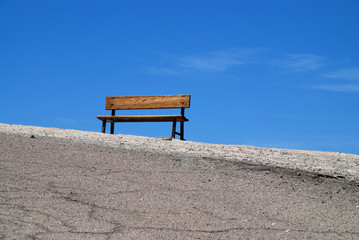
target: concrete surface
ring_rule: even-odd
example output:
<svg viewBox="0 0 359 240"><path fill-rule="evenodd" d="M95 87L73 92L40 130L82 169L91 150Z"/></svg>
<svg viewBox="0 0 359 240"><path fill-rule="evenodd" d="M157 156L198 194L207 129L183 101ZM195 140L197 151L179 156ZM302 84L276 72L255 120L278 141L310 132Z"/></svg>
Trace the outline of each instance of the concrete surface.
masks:
<svg viewBox="0 0 359 240"><path fill-rule="evenodd" d="M336 152L310 151L285 149L265 148L243 145L235 145L213 144L197 142L175 140L167 141L162 138L153 138L129 135L113 134L103 134L98 132L94 132L64 129L29 126L6 124L0 123L0 132L28 137L44 137L72 142L83 143L88 143L101 146L132 150L151 152L158 154L165 154L178 157L201 157L223 159L238 163L243 162L251 164L281 167L290 169L307 171L323 175L338 178L342 178L351 181L359 182L359 155Z"/></svg>
<svg viewBox="0 0 359 240"><path fill-rule="evenodd" d="M164 154L116 147L109 147L77 142L72 142L40 136L24 136L0 133L0 239L336 239L359 239L359 183L325 177L308 172L265 166L256 166L226 159L206 157L189 157Z"/></svg>

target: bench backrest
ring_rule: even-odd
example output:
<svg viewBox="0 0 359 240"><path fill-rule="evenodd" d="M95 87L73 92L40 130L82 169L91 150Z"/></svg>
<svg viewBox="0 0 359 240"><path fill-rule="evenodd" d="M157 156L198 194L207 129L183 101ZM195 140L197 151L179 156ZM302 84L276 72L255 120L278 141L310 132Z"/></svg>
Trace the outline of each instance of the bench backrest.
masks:
<svg viewBox="0 0 359 240"><path fill-rule="evenodd" d="M176 108L190 108L190 95L156 95L154 96L112 96L106 97L106 110L120 110L141 109L153 109Z"/></svg>

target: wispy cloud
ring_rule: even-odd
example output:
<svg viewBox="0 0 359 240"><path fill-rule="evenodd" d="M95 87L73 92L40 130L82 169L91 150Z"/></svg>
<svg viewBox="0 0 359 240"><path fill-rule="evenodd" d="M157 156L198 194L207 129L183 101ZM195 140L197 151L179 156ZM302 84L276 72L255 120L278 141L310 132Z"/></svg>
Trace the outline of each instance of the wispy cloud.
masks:
<svg viewBox="0 0 359 240"><path fill-rule="evenodd" d="M325 77L330 78L337 79L350 80L355 81L359 81L359 68L352 68L348 69L341 69L336 71L330 72L325 75Z"/></svg>
<svg viewBox="0 0 359 240"><path fill-rule="evenodd" d="M273 65L290 69L290 70L298 72L306 71L315 70L319 69L323 64L323 62L325 58L321 56L309 54L289 54L284 57L284 58L280 59L277 59L273 61Z"/></svg>
<svg viewBox="0 0 359 240"><path fill-rule="evenodd" d="M149 74L166 75L185 75L193 73L221 72L225 72L231 68L237 67L244 64L252 63L258 61L259 56L271 50L268 49L259 48L253 49L234 49L226 50L214 51L198 54L170 57L167 55L166 57L168 61L165 63L167 67L152 67L148 69Z"/></svg>
<svg viewBox="0 0 359 240"><path fill-rule="evenodd" d="M324 74L323 73L324 80L327 82L324 84L314 85L309 88L328 91L343 92L359 92L359 68L348 68L346 69L341 69Z"/></svg>
<svg viewBox="0 0 359 240"><path fill-rule="evenodd" d="M185 69L193 70L198 71L202 71L219 72L224 71L233 66L240 65L244 63L240 60L242 54L236 52L217 51L219 52L213 52L205 55L199 56L187 56L179 58L178 66L179 66Z"/></svg>
<svg viewBox="0 0 359 240"><path fill-rule="evenodd" d="M286 70L297 78L304 73L306 80L300 83L306 85L305 88L325 91L346 92L359 92L359 68L353 68L341 69L334 71L324 73L326 57L312 54L290 54L282 55L270 49L256 48L254 49L234 49L208 52L200 54L196 54L181 56L172 56L166 55L166 60L163 67L154 67L148 68L148 73L156 75L173 76L187 76L210 73L223 73L229 70L229 69L251 64L256 69L263 69L263 75L267 70L270 72L267 67L273 68L273 66ZM276 71L274 74L282 74ZM312 71L312 76L310 76L310 71Z"/></svg>

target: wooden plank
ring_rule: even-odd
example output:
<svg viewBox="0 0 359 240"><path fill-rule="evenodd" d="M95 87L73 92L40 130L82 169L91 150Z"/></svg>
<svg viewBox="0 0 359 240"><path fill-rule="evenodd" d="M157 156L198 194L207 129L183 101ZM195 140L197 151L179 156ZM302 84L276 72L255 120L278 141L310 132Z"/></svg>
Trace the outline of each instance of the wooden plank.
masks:
<svg viewBox="0 0 359 240"><path fill-rule="evenodd" d="M188 120L188 119L180 115L161 115L157 116L97 116L97 118L103 121L110 122L171 122L175 120L179 122L189 121Z"/></svg>
<svg viewBox="0 0 359 240"><path fill-rule="evenodd" d="M106 97L106 110L119 110L140 109L151 109L174 108L190 108L190 95L156 95L154 96L112 96Z"/></svg>

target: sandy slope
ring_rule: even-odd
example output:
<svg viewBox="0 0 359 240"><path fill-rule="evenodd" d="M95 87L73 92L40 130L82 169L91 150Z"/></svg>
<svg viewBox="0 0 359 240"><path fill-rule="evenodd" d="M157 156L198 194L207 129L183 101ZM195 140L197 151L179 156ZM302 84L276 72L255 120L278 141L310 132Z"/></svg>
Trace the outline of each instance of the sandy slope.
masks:
<svg viewBox="0 0 359 240"><path fill-rule="evenodd" d="M159 138L154 138L126 135L113 135L91 132L63 129L4 124L0 123L0 132L32 137L41 136L75 142L96 144L97 145L117 148L134 149L164 154L185 156L190 157L204 157L214 159L223 159L230 160L234 162L242 162L259 165L282 167L307 171L322 175L330 176L338 178L344 178L350 181L359 182L359 156L357 155L332 152L308 151L281 149L263 148L240 145L231 145L211 144L187 141L174 140L170 141Z"/></svg>

